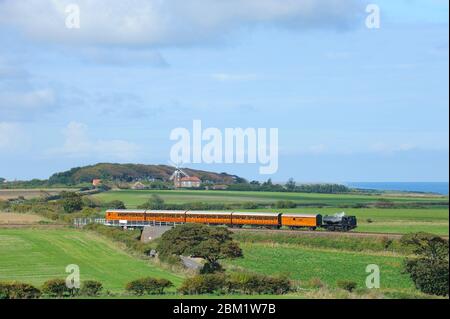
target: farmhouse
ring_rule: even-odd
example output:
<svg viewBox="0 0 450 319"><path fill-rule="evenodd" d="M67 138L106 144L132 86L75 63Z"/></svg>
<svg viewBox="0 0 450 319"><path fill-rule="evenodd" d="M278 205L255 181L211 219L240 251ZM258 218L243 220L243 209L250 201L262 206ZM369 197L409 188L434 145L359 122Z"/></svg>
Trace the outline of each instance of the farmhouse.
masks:
<svg viewBox="0 0 450 319"><path fill-rule="evenodd" d="M92 185L95 187L100 186L102 182L102 180L100 179L93 179L92 181Z"/></svg>
<svg viewBox="0 0 450 319"><path fill-rule="evenodd" d="M190 176L192 177L183 177L178 180L179 186L177 187L186 188L196 188L200 187L201 183L201 181L198 177L194 176Z"/></svg>
<svg viewBox="0 0 450 319"><path fill-rule="evenodd" d="M131 188L134 190L142 190L146 189L146 187L143 183L139 182L136 182L136 184L135 182Z"/></svg>

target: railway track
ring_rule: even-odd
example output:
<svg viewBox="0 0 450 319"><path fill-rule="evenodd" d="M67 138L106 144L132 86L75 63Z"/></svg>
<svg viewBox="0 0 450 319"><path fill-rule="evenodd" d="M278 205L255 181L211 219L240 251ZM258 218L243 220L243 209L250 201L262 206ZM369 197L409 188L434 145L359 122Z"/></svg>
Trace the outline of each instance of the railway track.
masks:
<svg viewBox="0 0 450 319"><path fill-rule="evenodd" d="M236 232L254 232L275 233L293 234L301 236L320 237L347 237L370 238L382 238L395 239L399 239L405 234L393 233L381 233L359 232L339 232L321 231L299 230L291 230L269 229L262 229L240 228L230 228L231 231ZM446 239L450 238L447 236L442 236L442 238Z"/></svg>

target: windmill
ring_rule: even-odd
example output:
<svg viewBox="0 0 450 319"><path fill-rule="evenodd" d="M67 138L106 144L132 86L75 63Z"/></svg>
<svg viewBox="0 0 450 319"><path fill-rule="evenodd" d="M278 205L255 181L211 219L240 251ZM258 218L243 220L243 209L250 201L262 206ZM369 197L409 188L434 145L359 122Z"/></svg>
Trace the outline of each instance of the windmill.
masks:
<svg viewBox="0 0 450 319"><path fill-rule="evenodd" d="M172 164L172 165L175 169L175 170L171 176L170 178L171 182L173 179L175 188L177 188L181 187L181 185L180 181L183 176L188 177L190 176L179 167L179 164Z"/></svg>

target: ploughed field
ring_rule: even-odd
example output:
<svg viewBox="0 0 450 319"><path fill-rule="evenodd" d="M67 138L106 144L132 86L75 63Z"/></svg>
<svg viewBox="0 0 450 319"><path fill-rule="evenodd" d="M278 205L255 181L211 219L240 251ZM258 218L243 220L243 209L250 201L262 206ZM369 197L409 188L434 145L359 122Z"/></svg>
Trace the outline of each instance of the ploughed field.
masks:
<svg viewBox="0 0 450 319"><path fill-rule="evenodd" d="M291 209L257 209L253 210L239 209L243 211L273 211L294 213L331 215L344 212L348 215L357 215L359 227L354 231L361 232L394 233L406 233L422 231L449 236L449 219L448 196L420 195L406 194L402 195L396 194L370 195L338 194L314 194L292 193L255 192L215 191L156 191L146 190L142 191L124 190L101 193L93 196L104 201L120 200L124 202L128 208L132 209L145 202L154 194L161 196L166 203L182 203L197 202L220 203L233 203L252 202L270 204L280 200L289 200L304 206ZM388 200L392 203L399 204L417 204L426 206L417 208L347 208L359 204L372 204L382 200Z"/></svg>
<svg viewBox="0 0 450 319"><path fill-rule="evenodd" d="M182 280L180 276L160 268L147 261L129 255L112 242L96 235L88 232L66 228L62 229L0 229L0 281L10 281L15 280L29 283L39 286L48 279L59 278L65 279L68 274L64 272L67 265L75 264L80 267L81 280L97 280L103 283L104 289L113 292L123 292L127 282L144 277L166 278L178 286Z"/></svg>

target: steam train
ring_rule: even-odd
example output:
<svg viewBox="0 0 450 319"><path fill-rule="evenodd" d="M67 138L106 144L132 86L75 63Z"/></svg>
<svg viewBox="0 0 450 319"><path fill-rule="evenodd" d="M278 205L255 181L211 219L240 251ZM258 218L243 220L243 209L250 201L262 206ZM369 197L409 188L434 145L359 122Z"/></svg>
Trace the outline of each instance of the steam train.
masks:
<svg viewBox="0 0 450 319"><path fill-rule="evenodd" d="M106 210L106 224L111 225L115 224L124 226L131 224L137 227L153 222L158 223L196 223L214 225L225 225L229 227L241 227L245 226L278 229L282 227L286 227L290 229L304 229L315 230L319 228L325 229L329 231L339 231L344 232L349 231L357 227L357 221L355 216L336 215L323 217L319 214L313 215L276 213L255 213L233 212L180 211L145 210Z"/></svg>

